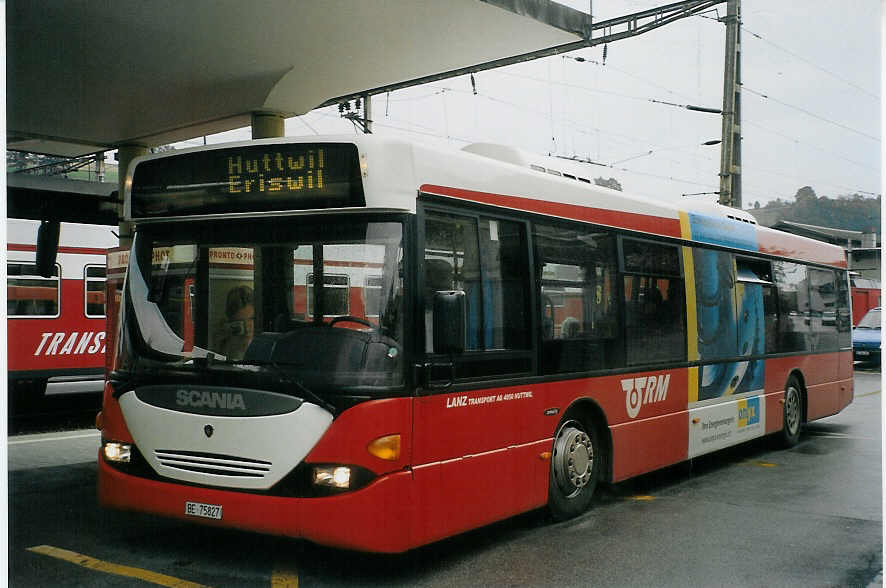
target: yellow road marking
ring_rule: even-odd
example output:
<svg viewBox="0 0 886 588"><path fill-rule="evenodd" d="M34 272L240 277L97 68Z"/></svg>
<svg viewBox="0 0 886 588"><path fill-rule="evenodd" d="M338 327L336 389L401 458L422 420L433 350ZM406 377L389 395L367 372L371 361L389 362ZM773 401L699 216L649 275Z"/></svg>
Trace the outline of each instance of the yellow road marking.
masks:
<svg viewBox="0 0 886 588"><path fill-rule="evenodd" d="M205 586L166 575L137 568L107 562L71 551L47 545L41 545L28 548L28 551L45 555L71 563L86 568L114 575L134 578L169 588L206 588Z"/></svg>
<svg viewBox="0 0 886 588"><path fill-rule="evenodd" d="M881 393L880 389L875 391L871 392L868 393L855 395L855 398L860 398L872 395L880 394Z"/></svg>
<svg viewBox="0 0 886 588"><path fill-rule="evenodd" d="M638 501L651 501L655 500L655 497L650 495L636 495L632 497L631 496L631 500Z"/></svg>
<svg viewBox="0 0 886 588"><path fill-rule="evenodd" d="M773 468L778 467L778 464L770 462L765 461L753 460L746 460L740 463L743 465L764 467L767 468Z"/></svg>
<svg viewBox="0 0 886 588"><path fill-rule="evenodd" d="M297 571L294 568L292 569L281 567L275 569L272 575L271 582L271 588L298 588L299 583Z"/></svg>

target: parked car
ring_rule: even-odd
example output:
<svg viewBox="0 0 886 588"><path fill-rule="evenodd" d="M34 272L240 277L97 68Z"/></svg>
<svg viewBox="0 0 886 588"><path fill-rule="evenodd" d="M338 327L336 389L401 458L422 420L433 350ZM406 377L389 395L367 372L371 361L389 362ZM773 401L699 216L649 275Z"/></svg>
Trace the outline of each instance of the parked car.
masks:
<svg viewBox="0 0 886 588"><path fill-rule="evenodd" d="M876 307L869 310L853 329L852 333L853 355L854 360L868 361L873 362L880 363L881 355L881 307Z"/></svg>

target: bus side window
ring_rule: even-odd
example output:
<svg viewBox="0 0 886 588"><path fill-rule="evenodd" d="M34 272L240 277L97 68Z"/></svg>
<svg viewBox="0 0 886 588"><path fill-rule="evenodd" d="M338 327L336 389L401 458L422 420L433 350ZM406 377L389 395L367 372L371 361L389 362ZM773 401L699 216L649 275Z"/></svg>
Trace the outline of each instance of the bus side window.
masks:
<svg viewBox="0 0 886 588"><path fill-rule="evenodd" d="M627 365L634 365L685 360L687 355L686 336L686 314L680 250L676 245L622 238L622 265L625 308L625 339Z"/></svg>
<svg viewBox="0 0 886 588"><path fill-rule="evenodd" d="M851 315L851 302L850 291L847 280L847 276L845 271L837 271L837 285L838 289L837 302L837 317L838 345L840 349L850 348L852 344L851 339L852 324ZM877 304L879 306L879 297Z"/></svg>
<svg viewBox="0 0 886 588"><path fill-rule="evenodd" d="M773 277L778 293L778 352L811 351L808 280L807 269L806 265L782 261L776 261L772 263L773 271Z"/></svg>
<svg viewBox="0 0 886 588"><path fill-rule="evenodd" d="M489 377L504 374L529 373L532 368L529 304L529 269L526 224L509 220L427 211L425 222L424 277L425 352L433 354L433 301L435 292L443 290L458 290L464 292L466 305L465 352L456 359L456 378Z"/></svg>
<svg viewBox="0 0 886 588"><path fill-rule="evenodd" d="M553 224L536 223L533 228L536 264L536 288L539 293L541 318L541 367L544 373L559 373L578 372L617 367L624 365L618 335L618 304L615 278L616 268L615 237L609 233L564 223Z"/></svg>
<svg viewBox="0 0 886 588"><path fill-rule="evenodd" d="M829 269L815 268L809 268L809 290L811 327L816 336L813 341L814 351L838 351L837 322L838 307L837 303L838 295L835 272Z"/></svg>
<svg viewBox="0 0 886 588"><path fill-rule="evenodd" d="M740 355L738 347L738 316L734 270L735 260L731 253L702 248L694 248L692 252L693 260L696 296L696 309L699 359L703 361L730 358Z"/></svg>

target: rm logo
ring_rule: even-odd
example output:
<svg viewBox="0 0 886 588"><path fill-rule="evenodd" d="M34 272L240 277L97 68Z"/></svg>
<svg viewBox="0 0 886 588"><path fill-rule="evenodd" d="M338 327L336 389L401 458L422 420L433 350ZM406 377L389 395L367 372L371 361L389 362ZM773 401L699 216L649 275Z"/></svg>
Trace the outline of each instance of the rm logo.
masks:
<svg viewBox="0 0 886 588"><path fill-rule="evenodd" d="M670 378L670 374L665 375L649 376L625 379L621 379L621 385L626 395L626 407L628 416L633 419L638 415L642 405L647 404L661 402L666 399Z"/></svg>

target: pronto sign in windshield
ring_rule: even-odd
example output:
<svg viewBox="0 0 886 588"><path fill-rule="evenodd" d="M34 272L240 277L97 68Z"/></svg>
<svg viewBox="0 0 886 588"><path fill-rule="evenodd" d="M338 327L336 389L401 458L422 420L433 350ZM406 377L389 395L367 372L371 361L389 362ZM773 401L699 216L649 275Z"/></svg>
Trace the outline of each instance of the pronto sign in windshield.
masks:
<svg viewBox="0 0 886 588"><path fill-rule="evenodd" d="M136 165L132 181L130 216L135 219L175 216L353 207L365 205L358 153L356 145L341 143L315 144L294 143L240 146L144 160Z"/></svg>

